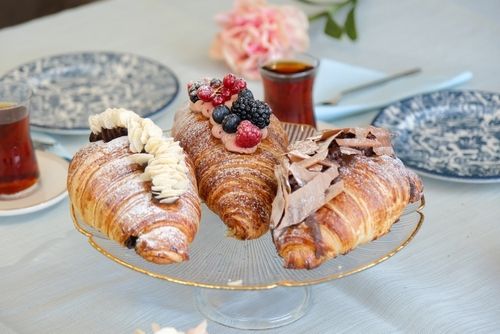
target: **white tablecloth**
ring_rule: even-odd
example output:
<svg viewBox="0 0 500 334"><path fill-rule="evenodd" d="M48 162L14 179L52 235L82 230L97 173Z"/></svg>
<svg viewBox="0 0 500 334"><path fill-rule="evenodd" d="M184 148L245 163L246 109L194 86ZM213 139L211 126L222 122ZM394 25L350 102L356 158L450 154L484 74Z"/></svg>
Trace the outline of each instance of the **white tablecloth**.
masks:
<svg viewBox="0 0 500 334"><path fill-rule="evenodd" d="M427 203L425 210L426 221L414 241L399 254L374 268L346 278L313 287L314 305L308 314L297 322L269 333L420 332L500 332L500 186L496 184L485 185L452 183L424 178ZM56 206L30 215L0 218L0 333L131 333L138 327L148 329L152 321L185 329L198 323L202 318L195 308L192 298L193 289L144 276L113 263L91 248L84 237L73 228L68 211L68 201L64 200ZM191 79L211 75L221 75L227 71L223 64L211 61L206 54L216 29L212 19L214 14L230 7L231 1L210 1L110 0L88 5L13 27L0 30L0 74L37 57L72 51L91 50L128 51L159 60L174 69L183 85ZM360 38L357 43L329 39L321 33L322 25L311 26L311 53L319 57L326 57L389 72L415 66L434 72L472 70L475 78L467 87L500 92L500 22L500 2L492 0L470 1L465 0L419 1L384 0L380 1L360 1L357 17ZM375 114L371 113L339 120L338 125L367 125ZM56 136L72 153L86 141L85 137ZM160 118L159 123L167 129L171 124L173 111L184 101L182 93L168 113ZM237 333L241 332L209 322L209 333ZM249 85L259 97L262 91L257 81Z"/></svg>

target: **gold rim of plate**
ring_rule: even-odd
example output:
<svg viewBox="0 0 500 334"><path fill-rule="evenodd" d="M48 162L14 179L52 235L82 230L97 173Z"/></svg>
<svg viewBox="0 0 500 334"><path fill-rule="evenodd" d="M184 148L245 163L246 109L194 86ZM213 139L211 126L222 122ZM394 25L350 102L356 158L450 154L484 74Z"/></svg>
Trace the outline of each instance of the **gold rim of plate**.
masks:
<svg viewBox="0 0 500 334"><path fill-rule="evenodd" d="M76 229L82 234L87 237L89 244L96 250L108 258L121 265L138 272L154 278L160 279L174 283L201 288L232 290L266 290L281 287L296 287L314 285L342 278L368 269L385 261L393 256L407 246L413 239L422 226L425 217L422 211L425 205L425 197L421 198L419 205L415 211L419 216L419 220L411 232L404 241L384 255L370 262L347 271L325 276L319 279L314 279L302 281L294 281L284 280L262 285L249 285L211 284L181 279L152 272L129 263L113 255L96 242L92 233L81 226L75 213L73 206L70 201L70 214ZM312 126L302 124L286 123L283 122L286 131L292 139L296 133L300 133L305 131L309 133L307 137L313 136L316 131Z"/></svg>

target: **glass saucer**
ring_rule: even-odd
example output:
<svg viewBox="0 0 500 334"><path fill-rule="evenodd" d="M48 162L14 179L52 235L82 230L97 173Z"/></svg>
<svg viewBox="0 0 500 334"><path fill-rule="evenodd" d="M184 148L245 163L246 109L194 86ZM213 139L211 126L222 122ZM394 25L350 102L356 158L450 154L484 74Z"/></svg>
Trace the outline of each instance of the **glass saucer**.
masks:
<svg viewBox="0 0 500 334"><path fill-rule="evenodd" d="M66 197L67 193L66 188L66 178L68 167L68 162L62 158L52 153L37 150L36 155L39 167L40 173L39 181L29 193L21 197L4 200L0 199L0 216L12 216L26 214L38 211L54 205Z"/></svg>

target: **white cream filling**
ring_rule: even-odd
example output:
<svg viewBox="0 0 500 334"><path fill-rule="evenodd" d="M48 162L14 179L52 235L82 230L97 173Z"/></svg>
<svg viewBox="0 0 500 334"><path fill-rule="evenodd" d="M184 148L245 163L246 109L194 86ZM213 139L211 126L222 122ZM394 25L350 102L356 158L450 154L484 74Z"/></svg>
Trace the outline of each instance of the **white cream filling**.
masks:
<svg viewBox="0 0 500 334"><path fill-rule="evenodd" d="M127 128L128 138L130 144L129 148L135 154L131 156L133 162L143 165L147 164L143 174L143 179L152 182L152 189L154 197L158 199L161 203L174 203L188 188L189 183L188 174L188 170L185 161L185 156L183 150L178 143L171 138L167 138L163 137L162 130L149 119L144 119L133 112L122 108L108 108L105 112L95 115L89 117L89 124L92 132L96 134L101 132L103 128L110 129L117 127L122 127ZM140 153L144 150L147 153Z"/></svg>

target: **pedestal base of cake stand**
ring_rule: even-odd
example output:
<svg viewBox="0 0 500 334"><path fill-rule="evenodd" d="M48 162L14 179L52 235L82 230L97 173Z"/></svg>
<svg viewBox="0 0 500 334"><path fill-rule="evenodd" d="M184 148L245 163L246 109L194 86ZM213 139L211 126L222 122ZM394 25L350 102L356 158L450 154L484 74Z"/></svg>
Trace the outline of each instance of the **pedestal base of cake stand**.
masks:
<svg viewBox="0 0 500 334"><path fill-rule="evenodd" d="M226 326L234 328L252 330L270 329L283 326L293 322L299 319L306 314L311 305L311 287L280 287L267 290L255 290L251 291L231 290L207 289L200 288L195 291L195 301L200 312L209 319Z"/></svg>

